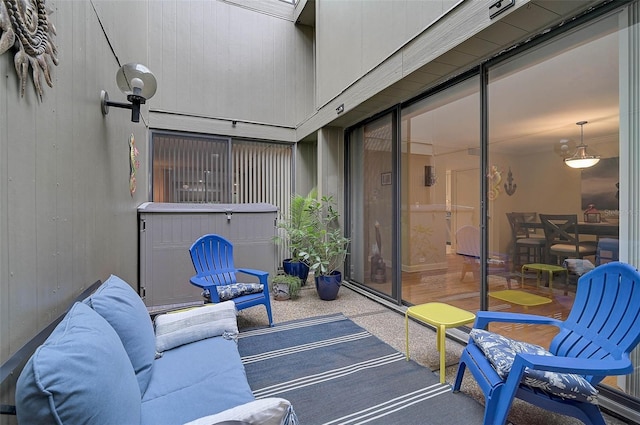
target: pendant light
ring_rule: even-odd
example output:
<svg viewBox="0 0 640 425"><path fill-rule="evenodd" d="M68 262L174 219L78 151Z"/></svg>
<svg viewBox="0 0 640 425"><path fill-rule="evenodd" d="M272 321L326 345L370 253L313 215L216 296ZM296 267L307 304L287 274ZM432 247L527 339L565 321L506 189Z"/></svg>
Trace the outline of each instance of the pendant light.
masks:
<svg viewBox="0 0 640 425"><path fill-rule="evenodd" d="M566 165L570 167L579 169L591 167L598 163L600 159L599 155L591 155L587 153L587 145L584 144L583 139L583 128L584 124L587 124L587 121L581 121L576 123L576 125L579 125L581 129L581 133L580 144L576 146L576 152L570 157L564 159Z"/></svg>

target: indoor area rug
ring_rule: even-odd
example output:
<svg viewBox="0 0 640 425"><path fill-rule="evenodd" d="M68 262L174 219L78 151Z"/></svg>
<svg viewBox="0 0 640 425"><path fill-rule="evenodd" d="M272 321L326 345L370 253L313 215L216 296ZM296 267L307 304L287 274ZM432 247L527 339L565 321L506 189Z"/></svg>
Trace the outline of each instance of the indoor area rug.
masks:
<svg viewBox="0 0 640 425"><path fill-rule="evenodd" d="M238 344L249 382L256 398L279 397L288 399L292 403L301 425L340 424L365 424L442 425L482 423L483 406L463 393L452 394L450 384L440 384L438 375L412 361L407 361L404 355L340 314L283 323L271 328L244 331L239 334Z"/></svg>

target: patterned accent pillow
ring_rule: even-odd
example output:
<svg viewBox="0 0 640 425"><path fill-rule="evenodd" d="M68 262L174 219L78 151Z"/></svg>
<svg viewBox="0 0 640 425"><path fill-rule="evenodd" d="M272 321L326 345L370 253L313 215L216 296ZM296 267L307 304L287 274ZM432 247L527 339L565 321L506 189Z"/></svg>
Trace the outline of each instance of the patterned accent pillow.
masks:
<svg viewBox="0 0 640 425"><path fill-rule="evenodd" d="M474 342L486 356L500 377L504 380L508 376L517 353L522 353L549 356L554 356L542 347L532 344L511 339L498 334L479 329L472 329L470 335ZM598 392L588 381L578 374L559 373L526 368L522 380L523 385L537 388L561 398L594 404L598 404L597 398Z"/></svg>
<svg viewBox="0 0 640 425"><path fill-rule="evenodd" d="M264 291L263 284L253 283L237 283L228 285L221 286L217 286L217 290L220 301L224 301L231 300L238 297L245 295L259 293Z"/></svg>

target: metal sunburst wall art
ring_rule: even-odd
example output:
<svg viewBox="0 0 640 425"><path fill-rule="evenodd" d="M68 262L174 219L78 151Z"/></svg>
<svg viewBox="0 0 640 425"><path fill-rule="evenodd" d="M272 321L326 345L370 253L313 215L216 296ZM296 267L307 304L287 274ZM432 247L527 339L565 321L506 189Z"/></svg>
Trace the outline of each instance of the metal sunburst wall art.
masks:
<svg viewBox="0 0 640 425"><path fill-rule="evenodd" d="M34 86L40 100L42 101L43 92L42 77L49 87L53 87L50 69L50 64L58 65L57 50L53 39L56 34L55 28L48 15L53 12L45 4L45 0L0 0L0 56L12 48L16 51L14 58L15 69L20 80L20 88L21 98L24 95L29 68L32 67L32 77Z"/></svg>

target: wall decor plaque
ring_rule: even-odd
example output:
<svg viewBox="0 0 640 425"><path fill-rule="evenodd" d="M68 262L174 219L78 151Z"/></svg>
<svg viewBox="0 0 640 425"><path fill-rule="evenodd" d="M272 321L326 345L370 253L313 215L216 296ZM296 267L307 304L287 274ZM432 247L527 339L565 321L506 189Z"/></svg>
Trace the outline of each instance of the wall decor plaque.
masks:
<svg viewBox="0 0 640 425"><path fill-rule="evenodd" d="M32 68L32 77L34 86L40 101L42 101L43 91L42 78L51 87L53 87L51 76L51 63L58 66L57 51L53 38L56 34L56 30L49 18L51 11L45 4L45 0L0 0L0 56L11 49L15 50L14 61L16 71L20 80L20 93L23 98L30 67Z"/></svg>

